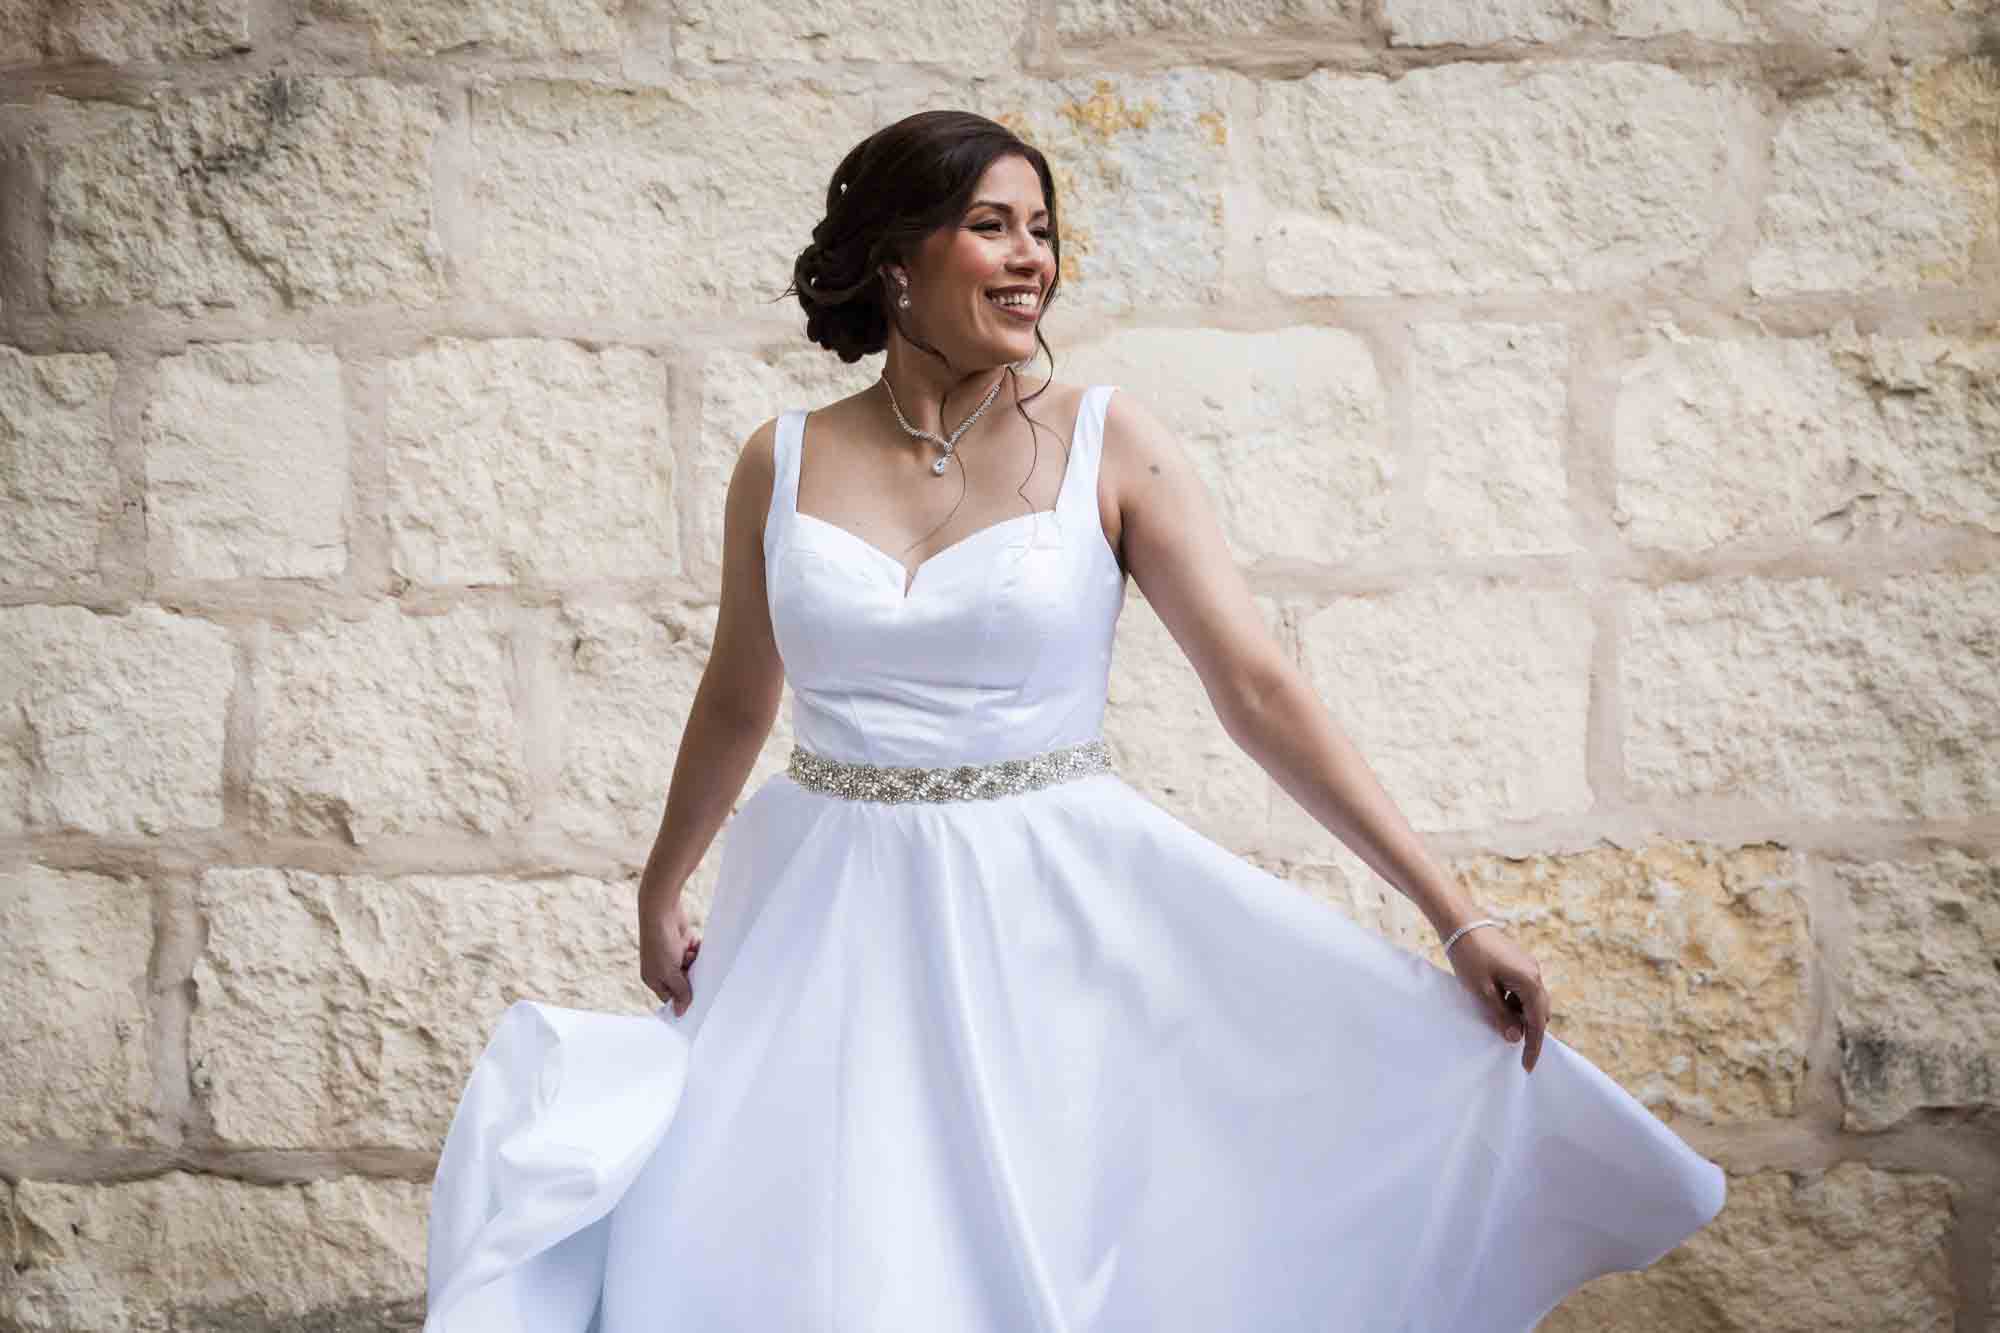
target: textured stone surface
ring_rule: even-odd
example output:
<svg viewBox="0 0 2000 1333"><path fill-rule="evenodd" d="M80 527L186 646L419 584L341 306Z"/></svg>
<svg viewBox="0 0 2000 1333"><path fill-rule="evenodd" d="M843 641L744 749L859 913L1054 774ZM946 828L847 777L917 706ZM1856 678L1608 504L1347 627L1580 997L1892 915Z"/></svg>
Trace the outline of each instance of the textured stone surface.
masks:
<svg viewBox="0 0 2000 1333"><path fill-rule="evenodd" d="M1288 296L1591 289L1633 282L1699 259L1718 234L1725 212L1721 201L1740 188L1749 104L1745 93L1723 82L1698 83L1660 66L1558 62L1512 68L1488 64L1459 64L1414 70L1395 80L1318 71L1298 81L1264 83L1259 128L1271 221L1261 240L1268 282Z"/></svg>
<svg viewBox="0 0 2000 1333"><path fill-rule="evenodd" d="M1626 38L1685 36L1722 43L1791 42L1846 47L1864 37L1876 19L1876 0L1783 0L1761 4L1743 0L1538 0L1385 0L1392 45L1419 45L1548 42L1605 29Z"/></svg>
<svg viewBox="0 0 2000 1333"><path fill-rule="evenodd" d="M1193 828L1233 846L1255 843L1267 822L1273 787L1265 773L1224 731L1198 675L1155 612L1129 586L1114 645L1104 732L1121 778ZM1279 605L1267 599L1258 599L1267 627L1282 645L1288 641Z"/></svg>
<svg viewBox="0 0 2000 1333"><path fill-rule="evenodd" d="M1082 346L1063 359L1066 376L1079 383L1111 383L1130 393L1171 430L1204 482L1233 555L1244 564L1268 558L1328 563L1378 546L1389 535L1391 489L1397 466L1383 389L1367 344L1352 334L1332 329L1289 328L1259 333L1142 327Z"/></svg>
<svg viewBox="0 0 2000 1333"><path fill-rule="evenodd" d="M1922 522L1968 524L2000 531L2000 474L1993 441L2000 436L2000 340L1902 339L1857 335L1849 324L1830 337L1803 339L1709 339L1663 330L1623 372L1616 421L1617 499L1629 539L1642 546L1695 550L1743 538L1834 541Z"/></svg>
<svg viewBox="0 0 2000 1333"><path fill-rule="evenodd" d="M645 1012L656 1006L638 978L636 918L630 887L576 876L518 882L479 876L336 876L260 868L209 870L199 884L197 906L207 933L194 973L196 996L188 1043L194 1083L223 1141L245 1147L393 1146L434 1152L440 1145L466 1076L501 1014L517 997L597 1009Z"/></svg>
<svg viewBox="0 0 2000 1333"><path fill-rule="evenodd" d="M481 219L466 281L505 308L617 314L640 319L703 311L731 317L779 296L823 206L826 184L839 158L826 145L852 145L875 128L866 99L845 85L807 80L761 87L754 97L735 85L679 80L663 88L618 89L573 83L513 82L475 91L472 114L473 161L467 166L467 206Z"/></svg>
<svg viewBox="0 0 2000 1333"><path fill-rule="evenodd" d="M117 64L170 62L223 56L254 49L251 26L252 0L92 0L88 3L65 4L44 0L0 0L0 64L34 61L99 61Z"/></svg>
<svg viewBox="0 0 2000 1333"><path fill-rule="evenodd" d="M1061 286L1045 320L1053 320L1057 311L1199 306L1219 300L1230 205L1223 187L1232 174L1228 154L1231 123L1228 85L1222 76L1199 70L1180 70L1148 76L1080 77L1054 81L1001 79L967 88L953 84L952 101L1003 123L1046 154L1054 177L1062 236ZM932 92L914 85L884 93L883 121L937 104Z"/></svg>
<svg viewBox="0 0 2000 1333"><path fill-rule="evenodd" d="M114 461L109 399L116 379L116 364L110 356L87 354L28 355L0 346L0 588L49 588L99 573L108 526L117 517L118 481Z"/></svg>
<svg viewBox="0 0 2000 1333"><path fill-rule="evenodd" d="M1629 1329L1690 1333L1952 1333L1955 1318L1947 1249L1957 1188L1941 1176L1883 1171L1848 1161L1823 1171L1732 1174L1724 1210L1713 1222L1643 1273L1611 1275L1592 1282L1563 1302L1538 1328L1538 1333L1626 1333Z"/></svg>
<svg viewBox="0 0 2000 1333"><path fill-rule="evenodd" d="M615 50L620 44L619 0L536 0L533 4L510 0L461 0L448 4L411 4L404 0L311 0L310 8L315 16L364 24L376 49L384 54L402 56L485 54L552 57Z"/></svg>
<svg viewBox="0 0 2000 1333"><path fill-rule="evenodd" d="M142 423L152 568L165 578L326 577L345 568L348 444L339 359L331 350L288 342L199 344L159 362Z"/></svg>
<svg viewBox="0 0 2000 1333"><path fill-rule="evenodd" d="M953 0L917 6L886 0L851 0L843 6L840 22L830 24L822 11L776 0L683 0L674 7L673 41L676 58L689 61L800 61L847 60L944 63L957 71L1010 70L1029 26L1028 0Z"/></svg>
<svg viewBox="0 0 2000 1333"><path fill-rule="evenodd" d="M1724 849L1658 842L1633 851L1607 847L1564 856L1474 857L1456 866L1462 887L1535 956L1553 998L1552 1030L1653 1110L1716 1121L1758 1120L1795 1114L1808 1034L1808 920L1801 856L1770 845Z"/></svg>
<svg viewBox="0 0 2000 1333"><path fill-rule="evenodd" d="M18 1253L8 1281L0 1284L0 1326L26 1333L166 1333L178 1329L230 1333L279 1328L344 1333L413 1329L421 1322L428 1187L417 1182L353 1179L261 1186L217 1177L175 1173L117 1184L65 1185L28 1181L14 1187Z"/></svg>
<svg viewBox="0 0 2000 1333"><path fill-rule="evenodd" d="M556 625L553 653L559 672L561 766L557 794L557 817L564 830L579 838L627 848L644 845L658 829L678 753L678 744L712 648L716 614L713 607L656 606L569 607ZM739 806L765 778L784 769L791 745L787 698L738 799ZM707 858L712 861L720 850L720 833Z"/></svg>
<svg viewBox="0 0 2000 1333"><path fill-rule="evenodd" d="M1922 68L1897 79L1844 83L1801 99L1781 123L1772 152L1772 178L1758 223L1759 244L1750 261L1750 280L1757 294L1913 287L1971 280L1979 256L1993 254L2000 241L2000 85L2000 63L1974 59Z"/></svg>
<svg viewBox="0 0 2000 1333"><path fill-rule="evenodd" d="M719 595L727 486L747 440L763 423L791 410L816 410L869 386L881 374L882 358L874 355L852 364L842 362L835 354L802 340L776 348L746 353L721 348L707 355L701 367L701 423L692 449L683 446L683 475L687 480L686 524L681 548L689 576Z"/></svg>
<svg viewBox="0 0 2000 1333"><path fill-rule="evenodd" d="M0 1142L127 1140L148 1136L153 1037L146 1008L149 961L153 939L150 896L146 883L31 864L0 871L0 938L5 940L6 966L0 969Z"/></svg>
<svg viewBox="0 0 2000 1333"><path fill-rule="evenodd" d="M26 606L0 610L0 833L62 829L125 835L217 826L222 821L222 773L226 705L236 676L228 632L207 622L142 606L123 616L99 615L81 608Z"/></svg>
<svg viewBox="0 0 2000 1333"><path fill-rule="evenodd" d="M1474 582L1444 581L1379 597L1343 597L1304 618L1300 630L1308 674L1316 689L1408 819L1418 829L1474 828L1588 809L1593 799L1585 769L1585 734L1594 625L1581 600L1573 593ZM1315 840L1330 836L1293 820Z"/></svg>
<svg viewBox="0 0 2000 1333"><path fill-rule="evenodd" d="M1569 341L1565 330L1555 325L1468 325L1433 323L1413 330L1409 393L1414 447L1426 465L1423 493L1433 541L1459 554L1560 554L1576 551L1562 452L1566 426Z"/></svg>
<svg viewBox="0 0 2000 1333"><path fill-rule="evenodd" d="M250 794L253 814L265 828L362 843L380 836L439 826L486 834L515 824L527 815L524 739L511 688L512 667L503 613L467 608L430 616L405 615L392 603L377 603L363 619L350 622L324 617L296 632L273 627L260 647L254 670L257 740Z"/></svg>
<svg viewBox="0 0 2000 1333"><path fill-rule="evenodd" d="M147 302L195 313L208 306L299 305L386 300L425 306L442 293L441 252L432 225L432 150L441 122L436 91L369 78L309 78L275 74L210 93L163 93L153 111L92 111L92 132L54 154L48 189L48 280L56 307Z"/></svg>
<svg viewBox="0 0 2000 1333"><path fill-rule="evenodd" d="M1222 0L1218 3L1189 4L1168 0L1056 0L1053 6L1058 38L1082 41L1175 34L1223 36L1289 32L1334 25L1345 30L1366 16L1362 0Z"/></svg>
<svg viewBox="0 0 2000 1333"><path fill-rule="evenodd" d="M1840 863L1834 873L1849 901L1852 919L1851 954L1837 1004L1845 1125L1856 1130L1881 1130L1921 1107L1971 1107L2000 1112L2000 884L2000 861L1947 849L1929 861Z"/></svg>
<svg viewBox="0 0 2000 1333"><path fill-rule="evenodd" d="M665 362L650 353L615 347L594 353L571 343L531 339L445 340L389 364L385 426L392 558L396 571L416 581L479 584L606 577L659 577L679 572L673 450L668 425Z"/></svg>
<svg viewBox="0 0 2000 1333"><path fill-rule="evenodd" d="M1647 796L1727 797L1759 810L1783 810L1814 817L1955 817L1988 812L2000 796L2000 638L1991 613L2000 595L2000 576L1938 573L1891 578L1857 589L1823 578L1776 581L1743 577L1633 591L1627 599L1619 661L1627 780Z"/></svg>

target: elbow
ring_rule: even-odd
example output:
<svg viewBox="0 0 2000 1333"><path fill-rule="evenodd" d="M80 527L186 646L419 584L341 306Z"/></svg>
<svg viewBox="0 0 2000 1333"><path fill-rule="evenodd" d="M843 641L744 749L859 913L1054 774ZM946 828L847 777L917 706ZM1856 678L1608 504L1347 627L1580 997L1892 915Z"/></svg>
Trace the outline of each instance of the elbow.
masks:
<svg viewBox="0 0 2000 1333"><path fill-rule="evenodd" d="M1275 728L1291 727L1292 708L1305 685L1296 668L1283 658L1273 656L1244 663L1232 672L1222 688L1215 692L1212 699L1220 722L1232 740L1255 754L1264 738Z"/></svg>

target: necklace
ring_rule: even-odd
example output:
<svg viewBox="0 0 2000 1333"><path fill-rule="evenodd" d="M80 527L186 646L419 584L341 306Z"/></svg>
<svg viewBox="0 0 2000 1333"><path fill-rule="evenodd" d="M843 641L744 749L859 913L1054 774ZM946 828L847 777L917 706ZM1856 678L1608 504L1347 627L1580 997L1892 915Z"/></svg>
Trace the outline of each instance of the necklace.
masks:
<svg viewBox="0 0 2000 1333"><path fill-rule="evenodd" d="M888 394L897 422L905 432L913 437L933 442L942 451L931 467L932 474L941 476L957 442L979 418L997 395L1004 376L998 378L981 403L947 438L912 426L903 416L893 390L884 374L880 379Z"/></svg>

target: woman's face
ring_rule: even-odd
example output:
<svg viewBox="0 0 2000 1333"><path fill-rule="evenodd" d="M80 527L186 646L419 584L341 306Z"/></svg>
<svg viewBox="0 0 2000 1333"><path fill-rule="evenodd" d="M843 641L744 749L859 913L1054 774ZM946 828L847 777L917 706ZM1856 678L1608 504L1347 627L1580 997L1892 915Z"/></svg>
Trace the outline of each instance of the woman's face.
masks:
<svg viewBox="0 0 2000 1333"><path fill-rule="evenodd" d="M1027 159L1009 154L996 160L984 173L962 218L927 237L909 272L910 308L901 312L916 335L938 346L956 366L968 369L1024 360L1036 353L1035 334L1045 295L1056 274L1050 223L1039 176Z"/></svg>

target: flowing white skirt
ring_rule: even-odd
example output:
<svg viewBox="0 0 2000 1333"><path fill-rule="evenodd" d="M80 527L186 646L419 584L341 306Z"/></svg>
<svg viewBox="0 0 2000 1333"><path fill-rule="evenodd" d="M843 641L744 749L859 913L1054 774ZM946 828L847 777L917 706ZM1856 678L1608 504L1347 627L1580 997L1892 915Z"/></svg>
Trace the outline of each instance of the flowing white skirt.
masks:
<svg viewBox="0 0 2000 1333"><path fill-rule="evenodd" d="M468 1082L442 1152L431 1207L428 1333L719 1333L723 1330L953 1330L957 1333L1318 1333L1522 1333L1584 1280L1649 1264L1720 1211L1725 1178L1617 1084L1552 1035L1531 1074L1452 976L1190 829L1111 773L991 802L861 805L770 779L731 821L688 1014L611 1015L521 1001L506 1012Z"/></svg>

